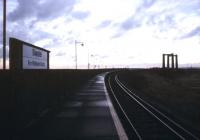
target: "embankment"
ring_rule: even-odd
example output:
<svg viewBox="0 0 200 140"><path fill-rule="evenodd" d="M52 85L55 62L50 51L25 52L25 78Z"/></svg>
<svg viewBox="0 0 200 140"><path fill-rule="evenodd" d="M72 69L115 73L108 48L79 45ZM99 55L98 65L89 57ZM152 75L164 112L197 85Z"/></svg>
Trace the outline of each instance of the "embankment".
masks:
<svg viewBox="0 0 200 140"><path fill-rule="evenodd" d="M119 78L131 89L138 95L142 97L156 107L164 111L173 118L174 118L178 121L182 122L190 128L200 134L200 120L199 122L200 114L200 109L199 111L200 105L200 70L196 69L185 69L173 70L151 69L142 69L140 70L134 70L124 71L119 74Z"/></svg>

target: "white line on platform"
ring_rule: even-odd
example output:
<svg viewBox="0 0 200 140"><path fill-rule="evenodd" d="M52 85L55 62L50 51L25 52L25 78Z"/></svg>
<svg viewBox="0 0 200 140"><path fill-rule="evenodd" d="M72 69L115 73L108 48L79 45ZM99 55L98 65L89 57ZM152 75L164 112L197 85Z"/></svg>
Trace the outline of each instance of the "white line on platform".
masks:
<svg viewBox="0 0 200 140"><path fill-rule="evenodd" d="M108 101L108 104L111 114L113 120L118 134L120 140L128 140L127 134L126 134L124 129L121 123L115 110L111 102L111 100L108 94L105 84L105 81L104 83L104 89L107 101ZM105 76L104 77L105 79Z"/></svg>

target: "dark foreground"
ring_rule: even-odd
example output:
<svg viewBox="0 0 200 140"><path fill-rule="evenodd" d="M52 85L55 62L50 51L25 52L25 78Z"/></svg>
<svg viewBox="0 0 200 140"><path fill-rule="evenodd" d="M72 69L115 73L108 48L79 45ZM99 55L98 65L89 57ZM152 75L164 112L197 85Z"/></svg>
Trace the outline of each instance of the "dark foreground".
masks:
<svg viewBox="0 0 200 140"><path fill-rule="evenodd" d="M138 95L146 100L156 107L160 109L165 111L169 116L182 124L186 127L191 129L196 135L200 136L200 109L199 111L200 105L200 70L190 69L175 70L168 71L170 70L151 69L153 70L140 70L124 71L119 74L119 78L131 89Z"/></svg>
<svg viewBox="0 0 200 140"><path fill-rule="evenodd" d="M15 72L9 71L0 71L0 121L2 133L0 139L10 139L17 133L21 132L33 123L39 120L40 116L44 115L50 110L58 110L68 98L68 97L74 93L79 89L84 86L87 81L95 76L100 73L104 72L106 70L51 70L47 71L43 70L29 70L25 71L19 71Z"/></svg>
<svg viewBox="0 0 200 140"><path fill-rule="evenodd" d="M26 128L24 131L19 132L13 136L13 140L67 140L65 139L74 140L93 140L91 139L100 140L119 140L118 136L109 108L109 104L106 97L104 85L104 75L98 75L91 79L79 90L72 95L69 95L69 97L60 108L56 110L52 110L48 111L48 113L43 115L39 117L40 119L36 122L34 122L28 126Z"/></svg>
<svg viewBox="0 0 200 140"><path fill-rule="evenodd" d="M46 114L49 110L53 110L55 112L61 109L66 102L72 100L69 98L76 93L78 89L85 86L88 80L93 78L94 76L108 70L79 70L75 71L71 70L52 70L48 71L20 71L16 72L4 71L0 71L0 90L1 126L3 134L0 139L8 139L25 130L42 116ZM192 129L192 131L199 135L200 133L200 110L199 112L200 104L200 70L190 70L166 71L159 69L144 70L140 69L141 70L122 70L119 75L119 79L140 96L162 110L163 110L174 119L182 123L186 126Z"/></svg>

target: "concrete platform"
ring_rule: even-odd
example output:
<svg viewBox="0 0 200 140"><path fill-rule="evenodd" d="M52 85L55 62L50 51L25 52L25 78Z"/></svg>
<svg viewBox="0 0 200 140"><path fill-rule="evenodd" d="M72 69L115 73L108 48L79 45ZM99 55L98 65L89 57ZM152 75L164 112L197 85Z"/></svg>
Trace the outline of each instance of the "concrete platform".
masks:
<svg viewBox="0 0 200 140"><path fill-rule="evenodd" d="M104 82L104 75L98 75L93 79L88 82L80 91L76 93L72 96L70 98L63 106L59 111L52 113L52 115L47 115L40 118L40 121L32 125L24 132L19 136L14 139L27 140L79 140L77 139L86 140L94 139L97 140L110 140L127 139L126 135L113 108L109 98L106 92Z"/></svg>

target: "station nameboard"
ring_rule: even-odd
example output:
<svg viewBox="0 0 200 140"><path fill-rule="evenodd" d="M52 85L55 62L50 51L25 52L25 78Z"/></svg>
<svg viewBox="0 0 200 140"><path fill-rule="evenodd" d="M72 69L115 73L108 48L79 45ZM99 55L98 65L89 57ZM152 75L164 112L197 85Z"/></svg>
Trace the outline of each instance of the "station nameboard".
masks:
<svg viewBox="0 0 200 140"><path fill-rule="evenodd" d="M23 44L23 69L45 69L49 68L47 66L47 58L48 52L38 49L31 47L27 45Z"/></svg>
<svg viewBox="0 0 200 140"><path fill-rule="evenodd" d="M14 38L10 38L10 69L49 69L49 51L38 47L28 43Z"/></svg>

